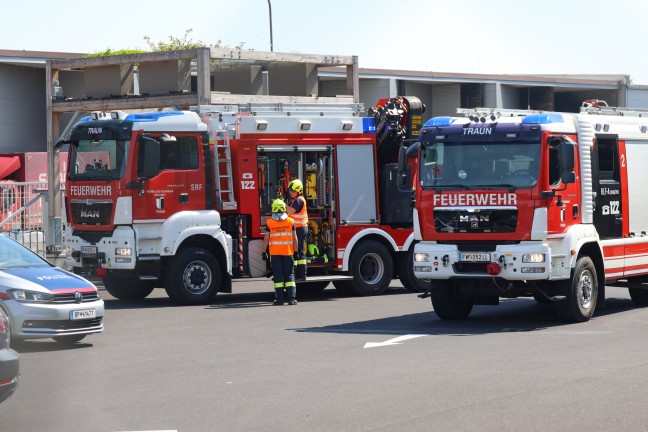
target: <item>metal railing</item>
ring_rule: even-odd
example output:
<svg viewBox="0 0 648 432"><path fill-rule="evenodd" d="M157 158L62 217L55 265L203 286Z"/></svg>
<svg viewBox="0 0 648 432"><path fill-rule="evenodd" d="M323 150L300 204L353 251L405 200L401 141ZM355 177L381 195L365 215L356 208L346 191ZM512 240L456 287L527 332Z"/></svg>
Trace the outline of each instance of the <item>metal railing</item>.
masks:
<svg viewBox="0 0 648 432"><path fill-rule="evenodd" d="M47 182L7 182L0 182L0 234L4 235L16 240L41 256L46 257L47 221Z"/></svg>

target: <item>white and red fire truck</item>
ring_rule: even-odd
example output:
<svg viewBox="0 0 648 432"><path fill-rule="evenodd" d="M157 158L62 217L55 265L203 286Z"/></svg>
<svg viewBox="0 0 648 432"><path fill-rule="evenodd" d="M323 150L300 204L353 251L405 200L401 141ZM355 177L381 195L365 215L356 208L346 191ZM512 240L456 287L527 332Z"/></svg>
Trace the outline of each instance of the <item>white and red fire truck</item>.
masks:
<svg viewBox="0 0 648 432"><path fill-rule="evenodd" d="M269 217L272 200L286 195L288 182L294 178L303 180L309 215L308 256L308 282L298 284L298 289L323 290L332 279L337 289L363 295L381 294L397 274L409 290L422 292L422 283L413 276L412 260L411 189L401 190L396 185L399 149L404 139L419 132L423 107L418 98L382 100L371 115L364 115L361 104L349 103L201 106L192 111L164 111L144 113L96 112L75 124L69 139L59 143L70 143L66 202L67 224L64 236L70 264L76 272L92 272L103 278L107 291L119 299L143 299L156 287L164 287L171 298L181 304L205 303L218 292L231 292L231 278L265 276L268 270L261 257L265 220Z"/></svg>
<svg viewBox="0 0 648 432"><path fill-rule="evenodd" d="M407 152L419 151L420 175L415 181L416 208L414 214L415 237L420 241L415 248L414 270L417 277L432 280L428 290L435 313L443 319L462 319L469 315L474 305L499 304L499 299L532 295L538 302L553 302L560 316L568 321L581 322L591 318L596 308L604 306L606 285L628 286L631 299L638 305L648 305L648 260L648 171L644 166L648 158L648 112L609 107L601 101L586 101L579 113L537 112L488 109L459 109L457 117L436 117L428 121L421 130L419 143Z"/></svg>

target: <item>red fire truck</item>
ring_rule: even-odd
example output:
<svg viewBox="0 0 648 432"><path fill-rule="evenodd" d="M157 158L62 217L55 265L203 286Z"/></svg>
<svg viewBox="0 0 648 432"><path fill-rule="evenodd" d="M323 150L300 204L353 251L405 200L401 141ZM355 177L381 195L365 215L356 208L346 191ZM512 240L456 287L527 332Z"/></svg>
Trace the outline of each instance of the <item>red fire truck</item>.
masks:
<svg viewBox="0 0 648 432"><path fill-rule="evenodd" d="M416 245L413 264L416 276L433 281L423 297L431 295L433 309L440 318L461 320L469 315L474 305L495 305L502 298L533 296L537 301L554 303L559 315L568 321L581 322L590 319L597 306L604 306L606 285L628 286L631 298L638 305L648 305L648 229L647 193L648 171L642 166L648 157L648 113L610 107L599 101L587 101L578 113L537 112L484 109L458 110L459 117L434 117L421 129L420 142L409 149L420 157L420 174L415 181L416 205L414 216L415 237L421 241Z"/></svg>
<svg viewBox="0 0 648 432"><path fill-rule="evenodd" d="M381 294L396 275L412 291L422 291L423 283L414 277L411 262L413 238L412 226L411 189L402 190L396 186L399 148L408 137L417 135L424 107L416 97L383 100L365 116L361 104L349 103L202 106L193 111L164 111L144 113L96 112L78 122L65 142L70 144L66 202L67 226L64 236L69 263L76 272L93 272L102 278L109 293L120 299L144 299L155 287L164 287L171 298L181 304L205 303L218 292L231 292L231 278L266 276L268 270L261 256L265 223L274 199L286 195L288 182L295 178L303 180L309 215L308 253L308 281L299 284L297 289L322 290L332 281L337 289L361 295Z"/></svg>

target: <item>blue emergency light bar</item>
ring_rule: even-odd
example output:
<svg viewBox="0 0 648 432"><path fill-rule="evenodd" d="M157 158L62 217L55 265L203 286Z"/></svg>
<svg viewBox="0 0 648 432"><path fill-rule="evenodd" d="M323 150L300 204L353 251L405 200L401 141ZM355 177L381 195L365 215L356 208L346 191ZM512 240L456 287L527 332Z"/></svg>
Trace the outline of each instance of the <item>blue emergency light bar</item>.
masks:
<svg viewBox="0 0 648 432"><path fill-rule="evenodd" d="M175 116L181 116L184 114L180 111L161 111L163 112L158 112L138 113L130 114L124 119L128 121L139 122L155 122L164 117Z"/></svg>
<svg viewBox="0 0 648 432"><path fill-rule="evenodd" d="M456 120L456 118L455 117L445 116L441 116L437 117L434 117L428 120L424 125L424 127L438 127L449 126L453 124Z"/></svg>
<svg viewBox="0 0 648 432"><path fill-rule="evenodd" d="M561 114L553 113L544 113L540 114L535 114L529 115L524 118L521 123L524 124L545 124L560 123L564 123L564 119Z"/></svg>

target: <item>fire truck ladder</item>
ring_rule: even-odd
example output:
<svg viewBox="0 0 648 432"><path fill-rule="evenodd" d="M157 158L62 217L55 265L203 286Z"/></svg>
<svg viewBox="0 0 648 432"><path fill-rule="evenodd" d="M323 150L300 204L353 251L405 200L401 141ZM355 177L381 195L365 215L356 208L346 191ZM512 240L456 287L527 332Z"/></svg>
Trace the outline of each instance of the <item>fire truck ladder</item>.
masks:
<svg viewBox="0 0 648 432"><path fill-rule="evenodd" d="M583 102L580 112L595 115L612 115L625 116L648 117L648 109L636 108L613 107L608 105L607 102L600 100L588 100Z"/></svg>
<svg viewBox="0 0 648 432"><path fill-rule="evenodd" d="M215 140L214 163L217 205L219 210L237 210L237 203L234 197L231 155L229 133L227 129L220 129L215 131Z"/></svg>

